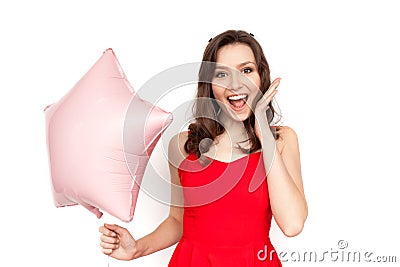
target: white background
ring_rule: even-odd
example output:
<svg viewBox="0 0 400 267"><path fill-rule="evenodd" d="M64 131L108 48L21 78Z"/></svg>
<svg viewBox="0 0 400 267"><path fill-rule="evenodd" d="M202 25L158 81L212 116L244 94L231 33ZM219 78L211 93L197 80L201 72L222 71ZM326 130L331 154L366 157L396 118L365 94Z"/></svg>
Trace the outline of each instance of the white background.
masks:
<svg viewBox="0 0 400 267"><path fill-rule="evenodd" d="M131 83L136 89L158 72L176 65L200 60L210 37L228 29L242 29L253 33L263 47L271 67L272 77L282 77L277 98L284 119L283 124L292 127L299 135L304 185L309 207L309 215L303 232L295 238L286 238L274 224L271 230L271 239L277 250L291 252L316 251L321 257L324 251L336 251L338 240L346 240L349 245L346 251L372 252L376 255L396 255L399 263L398 241L399 237L399 137L398 116L400 112L398 103L400 48L399 31L400 19L397 1L230 1L140 1L35 1L2 1L0 5L1 52L0 63L1 154L0 221L0 265L15 266L108 266L107 257L100 252L98 227L105 222L115 222L127 227L137 239L153 231L167 215L168 207L140 193L134 220L126 225L106 214L99 220L82 206L55 209L51 193L44 125L43 107L56 101L65 94L95 62L106 48L112 47ZM166 266L175 246L131 262L110 261L110 266ZM337 266L341 262L331 262L328 255L318 266ZM310 263L292 262L288 256L289 261L283 266L310 266ZM382 266L377 263L364 263L368 266Z"/></svg>

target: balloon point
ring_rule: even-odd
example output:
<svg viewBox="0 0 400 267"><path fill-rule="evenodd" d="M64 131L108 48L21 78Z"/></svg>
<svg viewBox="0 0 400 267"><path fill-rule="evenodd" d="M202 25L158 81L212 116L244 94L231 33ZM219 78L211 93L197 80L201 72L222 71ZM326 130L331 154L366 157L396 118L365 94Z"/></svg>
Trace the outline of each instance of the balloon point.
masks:
<svg viewBox="0 0 400 267"><path fill-rule="evenodd" d="M112 48L108 48L103 52L105 53L106 52L110 52L114 53L114 52Z"/></svg>

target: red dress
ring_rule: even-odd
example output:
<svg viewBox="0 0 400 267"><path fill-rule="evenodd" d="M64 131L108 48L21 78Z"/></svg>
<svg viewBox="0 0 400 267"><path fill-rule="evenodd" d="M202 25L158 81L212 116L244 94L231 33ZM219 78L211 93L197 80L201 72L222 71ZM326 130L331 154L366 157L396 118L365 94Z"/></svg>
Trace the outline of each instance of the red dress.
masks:
<svg viewBox="0 0 400 267"><path fill-rule="evenodd" d="M183 221L183 235L176 247L169 263L168 267L241 267L282 266L275 250L269 239L269 232L272 216L268 193L265 170L261 152L257 152L238 159L229 163L211 159L211 163L205 167L200 164L194 154L190 154L181 164L178 169L180 179L183 189L185 203ZM252 179L261 181L255 190L249 190L249 186Z"/></svg>

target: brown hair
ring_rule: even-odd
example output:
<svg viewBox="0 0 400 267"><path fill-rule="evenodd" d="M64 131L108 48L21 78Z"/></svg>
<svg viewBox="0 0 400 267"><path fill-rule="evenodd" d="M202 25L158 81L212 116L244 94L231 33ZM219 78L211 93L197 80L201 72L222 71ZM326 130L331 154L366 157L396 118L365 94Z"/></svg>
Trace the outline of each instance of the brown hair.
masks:
<svg viewBox="0 0 400 267"><path fill-rule="evenodd" d="M219 109L212 91L212 76L215 70L215 64L210 64L210 62L216 62L217 53L221 47L229 44L240 43L248 45L252 50L255 57L257 67L261 82L260 89L263 94L267 91L271 83L269 66L263 51L259 43L255 39L253 35L241 30L228 30L211 39L204 52L202 61L199 72L199 80L197 90L196 101L193 110L195 122L190 124L188 138L184 146L186 153L195 153L200 160L201 154L207 152L215 137L221 134L225 131L224 127L215 119ZM249 138L250 148L245 150L248 154L254 152L261 148L261 144L254 131L255 117L252 111L251 115L243 122ZM271 101L270 101L267 116L270 125L276 113ZM280 138L275 128L270 126L275 139Z"/></svg>

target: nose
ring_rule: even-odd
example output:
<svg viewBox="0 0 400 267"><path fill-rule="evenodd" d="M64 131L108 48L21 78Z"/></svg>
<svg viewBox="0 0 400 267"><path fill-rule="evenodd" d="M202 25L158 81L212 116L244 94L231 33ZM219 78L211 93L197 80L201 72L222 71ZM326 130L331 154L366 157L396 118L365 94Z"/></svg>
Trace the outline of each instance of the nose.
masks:
<svg viewBox="0 0 400 267"><path fill-rule="evenodd" d="M229 85L229 89L236 91L242 88L243 87L243 83L242 78L243 80L243 76L240 72L236 71L233 71L231 75L230 83Z"/></svg>

